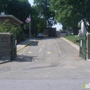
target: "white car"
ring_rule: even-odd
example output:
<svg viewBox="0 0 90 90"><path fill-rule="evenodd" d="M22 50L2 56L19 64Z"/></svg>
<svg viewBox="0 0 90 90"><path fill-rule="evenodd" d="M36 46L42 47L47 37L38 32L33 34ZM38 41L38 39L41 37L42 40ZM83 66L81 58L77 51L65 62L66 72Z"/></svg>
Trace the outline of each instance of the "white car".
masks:
<svg viewBox="0 0 90 90"><path fill-rule="evenodd" d="M40 33L36 36L39 38L43 38L43 33Z"/></svg>

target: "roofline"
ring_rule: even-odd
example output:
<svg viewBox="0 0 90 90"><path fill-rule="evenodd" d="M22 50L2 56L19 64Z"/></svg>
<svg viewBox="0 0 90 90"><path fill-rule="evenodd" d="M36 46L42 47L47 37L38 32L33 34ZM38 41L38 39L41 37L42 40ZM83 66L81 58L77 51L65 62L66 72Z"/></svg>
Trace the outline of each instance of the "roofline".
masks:
<svg viewBox="0 0 90 90"><path fill-rule="evenodd" d="M0 17L10 17L22 24L23 24L23 22L14 16L12 15L0 15Z"/></svg>

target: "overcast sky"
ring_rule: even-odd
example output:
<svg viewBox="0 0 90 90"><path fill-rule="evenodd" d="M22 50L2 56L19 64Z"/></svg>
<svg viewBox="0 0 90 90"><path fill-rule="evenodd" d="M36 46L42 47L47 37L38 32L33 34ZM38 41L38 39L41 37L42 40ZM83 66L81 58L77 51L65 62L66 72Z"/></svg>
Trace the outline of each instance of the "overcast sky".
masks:
<svg viewBox="0 0 90 90"><path fill-rule="evenodd" d="M57 24L52 27L55 27L57 30L62 29L62 25L58 23L59 24ZM35 0L27 0L29 1L31 5L33 5L33 1Z"/></svg>

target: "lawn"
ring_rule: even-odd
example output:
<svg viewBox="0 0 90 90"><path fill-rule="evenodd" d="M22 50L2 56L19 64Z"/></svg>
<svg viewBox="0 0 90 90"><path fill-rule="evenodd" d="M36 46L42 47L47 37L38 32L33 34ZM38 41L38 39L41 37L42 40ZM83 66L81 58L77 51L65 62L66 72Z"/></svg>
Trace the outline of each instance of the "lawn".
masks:
<svg viewBox="0 0 90 90"><path fill-rule="evenodd" d="M79 44L79 38L80 37L76 36L76 40L74 35L69 35L71 36L66 36L64 37L72 42L77 44L78 46Z"/></svg>

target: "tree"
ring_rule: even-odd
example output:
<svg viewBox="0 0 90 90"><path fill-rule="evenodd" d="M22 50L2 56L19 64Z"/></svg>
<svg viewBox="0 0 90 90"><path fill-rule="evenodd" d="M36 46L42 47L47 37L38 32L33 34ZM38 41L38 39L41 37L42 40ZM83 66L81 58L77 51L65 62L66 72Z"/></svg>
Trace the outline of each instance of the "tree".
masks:
<svg viewBox="0 0 90 90"><path fill-rule="evenodd" d="M0 0L0 12L2 12L2 10L3 6L2 8L3 2Z"/></svg>
<svg viewBox="0 0 90 90"><path fill-rule="evenodd" d="M51 5L52 9L54 9L56 13L56 19L61 23L65 25L71 27L72 26L76 27L74 26L77 26L77 24L82 18L84 21L84 17L87 21L90 21L90 1L88 0L56 0L58 1L54 0L51 0Z"/></svg>
<svg viewBox="0 0 90 90"><path fill-rule="evenodd" d="M24 25L26 22L25 21L27 17L28 17L31 12L31 6L28 1L29 0L13 0L9 1L5 10L5 13L8 14L14 15L16 17L22 21L23 21L22 28L23 32L28 35L28 29L26 33L26 30L24 29Z"/></svg>
<svg viewBox="0 0 90 90"><path fill-rule="evenodd" d="M3 22L0 22L0 32L9 32L14 34L18 42L19 42L24 39L24 34L21 27L17 26L19 27L14 26L13 24L9 23L9 20L7 20Z"/></svg>
<svg viewBox="0 0 90 90"><path fill-rule="evenodd" d="M55 22L54 19L55 13L54 12L50 10L50 0L34 0L34 2L37 7L39 11L39 17L45 18L47 25L47 27L51 27Z"/></svg>
<svg viewBox="0 0 90 90"><path fill-rule="evenodd" d="M25 21L27 17L28 17L31 12L31 6L28 1L29 0L1 0L0 3L1 4L0 7L0 12L5 12L5 14L9 15L7 14L12 15L13 15L19 19L24 22L22 26L22 30L25 32L24 28L24 24L27 23ZM27 31L27 33L28 33L28 32Z"/></svg>
<svg viewBox="0 0 90 90"><path fill-rule="evenodd" d="M51 7L55 10L56 14L56 17L57 21L67 26L71 26L70 27L74 25L78 25L77 24L80 19L79 18L79 14L78 13L74 13L76 12L74 8L72 7L74 6L69 5L67 1L69 0L60 0L54 1L56 0L51 0Z"/></svg>
<svg viewBox="0 0 90 90"><path fill-rule="evenodd" d="M31 17L32 19L31 24L32 32L33 36L35 34L36 37L38 32L43 32L43 30L46 26L45 18L39 17L39 10L37 6L33 6L32 9L32 13Z"/></svg>
<svg viewBox="0 0 90 90"><path fill-rule="evenodd" d="M22 21L25 22L25 20L29 15L31 12L31 7L29 3L27 2L26 1L26 0L21 1L23 0L18 1L20 0L14 0L10 1L7 5L6 12L5 10L6 14L11 14L18 18Z"/></svg>

